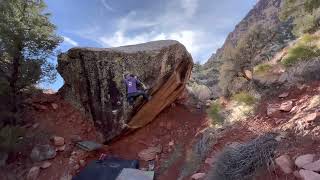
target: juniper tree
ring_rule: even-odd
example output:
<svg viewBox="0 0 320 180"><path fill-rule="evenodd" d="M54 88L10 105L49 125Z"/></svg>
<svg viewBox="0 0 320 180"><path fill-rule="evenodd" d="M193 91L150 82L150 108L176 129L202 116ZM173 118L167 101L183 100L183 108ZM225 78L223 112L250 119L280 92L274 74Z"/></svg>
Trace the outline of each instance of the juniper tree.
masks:
<svg viewBox="0 0 320 180"><path fill-rule="evenodd" d="M40 82L42 80L53 80L55 76L54 66L48 62L48 58L52 56L62 39L55 34L56 27L50 22L49 18L50 14L45 11L46 5L43 0L0 0L0 82L2 94L7 92L10 97L11 110L16 113L17 109L17 96L21 90Z"/></svg>

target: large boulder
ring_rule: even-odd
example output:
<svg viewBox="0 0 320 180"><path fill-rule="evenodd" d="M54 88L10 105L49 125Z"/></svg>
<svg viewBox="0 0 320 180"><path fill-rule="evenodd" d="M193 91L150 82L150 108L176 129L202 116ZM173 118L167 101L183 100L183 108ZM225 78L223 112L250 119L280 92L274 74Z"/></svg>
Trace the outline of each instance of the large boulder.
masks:
<svg viewBox="0 0 320 180"><path fill-rule="evenodd" d="M128 124L129 128L134 129L142 127L150 122L166 107L175 101L185 89L185 85L189 78L192 69L193 63L191 56L183 45L176 41L168 40L164 41L157 41L136 45L102 49L94 48L72 48L68 52L60 54L58 58L58 70L65 82L64 86L58 92L67 100L76 107L81 110L94 121L95 125L104 135L106 141L110 140L120 134L126 126L123 124ZM139 100L131 107L127 104L125 86L123 82L123 76L126 72L133 73L150 88L149 93L152 97L151 101L146 102Z"/></svg>

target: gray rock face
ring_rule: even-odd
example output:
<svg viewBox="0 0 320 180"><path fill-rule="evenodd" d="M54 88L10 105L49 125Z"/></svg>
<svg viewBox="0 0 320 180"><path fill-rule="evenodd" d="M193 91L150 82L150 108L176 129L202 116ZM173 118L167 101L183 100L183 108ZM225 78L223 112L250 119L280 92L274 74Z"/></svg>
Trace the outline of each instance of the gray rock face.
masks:
<svg viewBox="0 0 320 180"><path fill-rule="evenodd" d="M311 59L303 61L289 68L280 76L278 81L282 83L285 83L294 84L298 82L303 82L316 80L320 80L320 72L319 74L320 68L320 59L318 58L314 58L316 59Z"/></svg>
<svg viewBox="0 0 320 180"><path fill-rule="evenodd" d="M49 145L36 145L32 150L32 151L30 156L33 161L42 161L54 158L56 155L56 153L55 148Z"/></svg>
<svg viewBox="0 0 320 180"><path fill-rule="evenodd" d="M64 86L59 90L60 94L77 108L81 110L95 122L95 126L104 134L106 141L110 140L120 134L127 123L131 129L142 127L153 120L164 108L176 100L185 89L185 85L190 76L191 70L193 65L192 58L183 45L176 41L169 41L156 41L143 44L113 48L97 49L99 48L74 48L58 56L58 70L65 82ZM123 74L130 73L137 75L146 86L150 88L148 93L153 96L151 101L146 102L138 100L132 108L127 103L125 86L123 82Z"/></svg>

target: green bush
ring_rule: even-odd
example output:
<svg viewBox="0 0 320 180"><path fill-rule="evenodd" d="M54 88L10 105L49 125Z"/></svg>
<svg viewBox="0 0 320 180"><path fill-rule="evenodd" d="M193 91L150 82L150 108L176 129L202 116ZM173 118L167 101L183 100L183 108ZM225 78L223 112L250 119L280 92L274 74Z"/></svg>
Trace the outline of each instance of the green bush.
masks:
<svg viewBox="0 0 320 180"><path fill-rule="evenodd" d="M215 125L219 124L220 125L224 123L224 118L221 112L222 111L222 107L219 102L216 102L212 103L210 107L207 111L207 113L212 119L212 124Z"/></svg>
<svg viewBox="0 0 320 180"><path fill-rule="evenodd" d="M13 151L17 148L19 137L20 137L24 135L24 131L21 127L15 126L6 126L1 129L0 130L0 150L5 152L9 152Z"/></svg>
<svg viewBox="0 0 320 180"><path fill-rule="evenodd" d="M272 67L272 65L268 64L260 64L254 67L254 73L257 74L263 74L268 72Z"/></svg>
<svg viewBox="0 0 320 180"><path fill-rule="evenodd" d="M233 95L231 99L239 103L243 103L250 106L251 105L255 104L256 100L256 98L255 97L251 95L246 92L240 92L238 93L234 95Z"/></svg>
<svg viewBox="0 0 320 180"><path fill-rule="evenodd" d="M300 44L288 50L288 53L282 61L282 64L287 67L291 66L302 60L308 60L312 58L320 56L320 50L315 46L308 46Z"/></svg>

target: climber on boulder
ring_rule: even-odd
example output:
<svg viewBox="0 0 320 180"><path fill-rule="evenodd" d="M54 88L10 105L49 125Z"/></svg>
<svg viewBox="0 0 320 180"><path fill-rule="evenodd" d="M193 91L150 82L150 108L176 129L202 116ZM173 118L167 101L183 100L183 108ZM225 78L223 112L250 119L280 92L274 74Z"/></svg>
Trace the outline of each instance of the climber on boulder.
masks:
<svg viewBox="0 0 320 180"><path fill-rule="evenodd" d="M145 92L147 88L146 87L142 82L138 80L137 76L135 76L132 74L126 74L124 77L125 85L126 83L127 95L127 100L131 106L134 102L137 97L142 96L146 100L150 100L150 96ZM139 86L144 90L139 90L138 87Z"/></svg>

